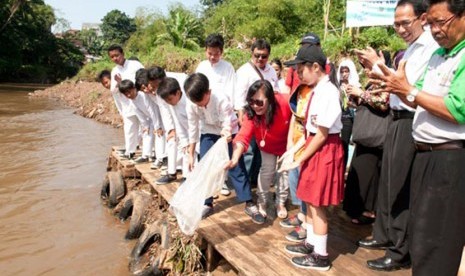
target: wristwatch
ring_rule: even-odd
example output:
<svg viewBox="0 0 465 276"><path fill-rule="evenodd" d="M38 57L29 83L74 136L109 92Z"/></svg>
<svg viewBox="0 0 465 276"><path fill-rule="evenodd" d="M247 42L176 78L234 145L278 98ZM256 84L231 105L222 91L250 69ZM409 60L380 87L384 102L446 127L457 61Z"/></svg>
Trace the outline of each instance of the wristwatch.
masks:
<svg viewBox="0 0 465 276"><path fill-rule="evenodd" d="M414 103L412 102L414 102L416 97L420 91L416 88L412 89L406 97L407 101Z"/></svg>

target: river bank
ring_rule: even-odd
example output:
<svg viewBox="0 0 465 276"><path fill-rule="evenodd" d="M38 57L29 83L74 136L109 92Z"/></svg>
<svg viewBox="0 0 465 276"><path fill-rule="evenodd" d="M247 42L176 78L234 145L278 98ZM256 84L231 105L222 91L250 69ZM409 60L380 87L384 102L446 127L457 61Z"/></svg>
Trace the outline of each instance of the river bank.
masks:
<svg viewBox="0 0 465 276"><path fill-rule="evenodd" d="M111 125L118 128L122 126L122 120L117 110L112 97L110 91L104 88L100 83L96 82L81 81L77 82L71 81L66 81L51 87L46 88L42 90L37 90L30 94L31 97L44 97L59 101L67 106L75 109L75 113L84 117L93 119L102 123Z"/></svg>

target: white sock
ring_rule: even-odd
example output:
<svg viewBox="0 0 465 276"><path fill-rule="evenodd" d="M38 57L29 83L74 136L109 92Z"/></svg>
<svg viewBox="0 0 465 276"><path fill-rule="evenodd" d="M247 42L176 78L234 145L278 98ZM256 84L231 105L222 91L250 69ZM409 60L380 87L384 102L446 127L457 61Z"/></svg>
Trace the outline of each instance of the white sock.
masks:
<svg viewBox="0 0 465 276"><path fill-rule="evenodd" d="M314 247L314 252L318 254L323 256L327 256L328 255L327 250L327 239L328 235L319 235L315 234L313 235Z"/></svg>
<svg viewBox="0 0 465 276"><path fill-rule="evenodd" d="M306 228L307 232L306 242L312 245L316 244L315 243L314 238L313 225L308 223L303 223L302 222L302 227L305 224L305 227L303 228Z"/></svg>

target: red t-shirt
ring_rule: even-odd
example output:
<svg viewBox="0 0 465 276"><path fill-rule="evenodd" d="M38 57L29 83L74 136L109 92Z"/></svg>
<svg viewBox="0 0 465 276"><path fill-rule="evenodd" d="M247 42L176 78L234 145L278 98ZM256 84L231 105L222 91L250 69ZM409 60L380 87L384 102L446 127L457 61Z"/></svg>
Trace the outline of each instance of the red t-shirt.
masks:
<svg viewBox="0 0 465 276"><path fill-rule="evenodd" d="M288 99L288 95L275 93L276 107L272 125L267 130L265 125L264 116L260 116L259 121L253 120L256 118L249 119L247 115L244 115L243 119L243 123L238 133L234 138L233 143L241 142L245 147L245 152L248 148L252 138L254 135L260 150L273 155L280 156L286 151L287 137L292 113L289 106ZM263 147L259 144L263 139L265 143Z"/></svg>

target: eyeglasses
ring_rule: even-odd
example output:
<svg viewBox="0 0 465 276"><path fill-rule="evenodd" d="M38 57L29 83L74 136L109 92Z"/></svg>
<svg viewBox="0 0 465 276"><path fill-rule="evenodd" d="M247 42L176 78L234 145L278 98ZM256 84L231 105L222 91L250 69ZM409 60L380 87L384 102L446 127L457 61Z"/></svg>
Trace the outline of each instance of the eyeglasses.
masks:
<svg viewBox="0 0 465 276"><path fill-rule="evenodd" d="M255 105L259 107L262 107L264 104L264 100L254 99L249 99L248 102L249 106L251 106Z"/></svg>
<svg viewBox="0 0 465 276"><path fill-rule="evenodd" d="M267 54L253 54L253 55L256 59L263 58L261 59L266 59L270 56Z"/></svg>
<svg viewBox="0 0 465 276"><path fill-rule="evenodd" d="M394 29L400 29L398 28L403 27L405 29L410 28L415 21L418 20L418 17L417 17L412 20L406 20L399 22L394 22L394 26L393 24Z"/></svg>
<svg viewBox="0 0 465 276"><path fill-rule="evenodd" d="M430 28L436 27L440 29L441 29L454 19L456 16L457 15L453 15L448 18L443 20L432 21L428 21L428 23L430 26Z"/></svg>

